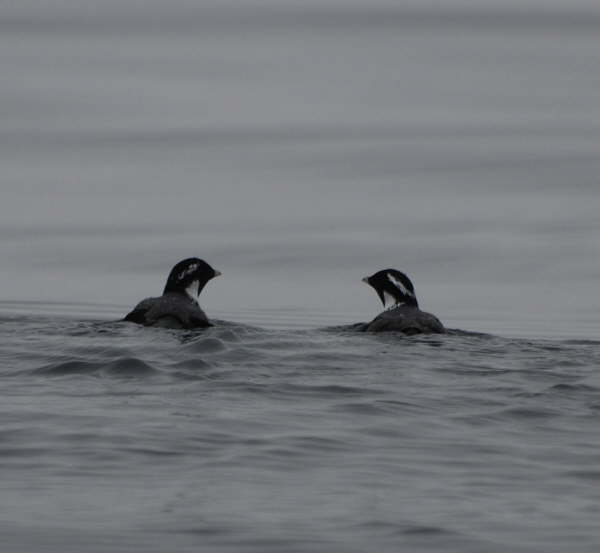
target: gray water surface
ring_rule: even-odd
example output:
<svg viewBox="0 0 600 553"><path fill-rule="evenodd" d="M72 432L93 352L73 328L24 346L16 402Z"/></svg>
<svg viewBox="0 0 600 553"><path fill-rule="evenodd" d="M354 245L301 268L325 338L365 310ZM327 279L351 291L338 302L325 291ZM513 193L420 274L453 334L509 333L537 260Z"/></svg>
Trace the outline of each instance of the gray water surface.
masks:
<svg viewBox="0 0 600 553"><path fill-rule="evenodd" d="M236 313L243 309L294 308L373 317L378 308L376 299L359 280L384 266L396 267L412 276L422 304L456 326L522 336L519 321L531 321L528 335L579 335L583 323L586 337L598 336L599 226L600 59L596 53L600 11L594 2L340 2L134 1L56 1L7 3L0 10L1 123L0 299L129 305L160 291L170 268L182 258L199 255L221 270L224 278L206 290L204 301L211 312Z"/></svg>
<svg viewBox="0 0 600 553"><path fill-rule="evenodd" d="M3 348L1 453L3 514L0 523L4 546L9 551L335 551L414 551L499 552L596 551L600 543L598 531L598 414L600 407L600 342L509 339L463 332L424 337L364 334L336 328L294 331L261 328L219 321L215 328L193 332L143 328L130 323L93 322L67 318L14 316L0 320Z"/></svg>
<svg viewBox="0 0 600 553"><path fill-rule="evenodd" d="M153 0L23 0L0 5L0 387L1 543L10 552L396 552L599 552L599 408L600 138L600 11L595 1L445 1ZM117 322L139 299L160 293L172 265L189 256L201 256L224 274L204 289L200 303L219 326L196 334L147 329ZM380 309L376 295L359 280L383 267L396 267L412 277L422 307L459 332L433 337L368 336L330 327L372 319Z"/></svg>

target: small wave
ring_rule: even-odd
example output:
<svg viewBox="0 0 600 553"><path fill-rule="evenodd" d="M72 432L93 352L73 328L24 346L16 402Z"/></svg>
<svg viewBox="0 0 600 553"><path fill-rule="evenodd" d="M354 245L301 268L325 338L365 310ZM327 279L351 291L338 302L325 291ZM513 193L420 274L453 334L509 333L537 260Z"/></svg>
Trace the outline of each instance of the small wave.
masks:
<svg viewBox="0 0 600 553"><path fill-rule="evenodd" d="M446 373L451 373L456 375L473 376L496 376L514 372L514 369L489 365L468 365L463 363L461 365L449 367L447 366L434 368L434 370Z"/></svg>
<svg viewBox="0 0 600 553"><path fill-rule="evenodd" d="M334 410L341 412L353 413L359 415L383 415L386 411L382 408L377 406L372 403L360 402L354 402L350 403L344 403L340 405L335 406Z"/></svg>
<svg viewBox="0 0 600 553"><path fill-rule="evenodd" d="M232 532L232 526L223 524L221 525L212 525L192 527L179 527L171 529L166 529L165 532L179 535L182 534L187 534L201 537L230 536Z"/></svg>
<svg viewBox="0 0 600 553"><path fill-rule="evenodd" d="M567 476L573 477L579 479L587 480L591 481L595 483L600 482L600 470L588 469L590 470L576 470L568 471L564 473Z"/></svg>
<svg viewBox="0 0 600 553"><path fill-rule="evenodd" d="M196 357L177 362L169 366L174 369L185 370L202 370L214 368L214 364L210 363L199 357Z"/></svg>
<svg viewBox="0 0 600 553"><path fill-rule="evenodd" d="M258 334L264 332L264 329L256 325L253 325L240 322L236 322L220 319L211 319L214 326L208 330L213 332L218 333L224 330L229 330L233 332L238 336L251 335Z"/></svg>
<svg viewBox="0 0 600 553"><path fill-rule="evenodd" d="M192 381L207 380L222 378L223 373L217 369L216 365L198 357L194 357L171 364L168 371L171 376L181 380L188 380Z"/></svg>
<svg viewBox="0 0 600 553"><path fill-rule="evenodd" d="M241 346L221 351L219 357L219 361L225 363L231 363L235 365L239 363L243 364L247 368L257 361L266 358L265 354L252 347L245 347Z"/></svg>
<svg viewBox="0 0 600 553"><path fill-rule="evenodd" d="M288 384L284 384L280 389L282 392L287 393L303 395L320 396L329 396L333 397L340 396L361 396L375 393L380 394L384 392L370 388L363 388L344 385L333 384L323 385Z"/></svg>
<svg viewBox="0 0 600 553"><path fill-rule="evenodd" d="M600 341L596 340L586 339L570 339L564 341L564 344L573 345L587 345L596 346L600 345Z"/></svg>
<svg viewBox="0 0 600 553"><path fill-rule="evenodd" d="M401 530L401 533L405 535L431 536L444 535L456 535L456 532L448 530L442 527L438 526L414 525L415 526L410 526Z"/></svg>
<svg viewBox="0 0 600 553"><path fill-rule="evenodd" d="M214 337L207 337L188 343L185 347L186 351L202 353L211 353L223 351L227 349L226 345L221 339Z"/></svg>
<svg viewBox="0 0 600 553"><path fill-rule="evenodd" d="M357 323L345 324L340 325L336 325L325 327L318 329L323 332L339 333L346 334L350 334L362 332L366 330L368 323L364 322Z"/></svg>
<svg viewBox="0 0 600 553"><path fill-rule="evenodd" d="M82 375L87 374L91 374L97 371L101 367L101 363L97 363L82 361L66 361L68 362L57 363L43 366L34 370L32 374L54 376L61 376L74 374L78 374Z"/></svg>
<svg viewBox="0 0 600 553"><path fill-rule="evenodd" d="M152 374L159 372L155 368L138 358L134 357L126 357L124 358L120 358L105 365L103 365L102 370L107 373L122 376L140 376Z"/></svg>
<svg viewBox="0 0 600 553"><path fill-rule="evenodd" d="M561 392L593 392L598 391L598 387L586 384L580 383L576 384L561 383L554 385L549 389L551 390Z"/></svg>
<svg viewBox="0 0 600 553"><path fill-rule="evenodd" d="M474 331L469 331L461 329L450 328L446 328L446 334L453 336L459 336L471 338L478 338L484 340L498 338L492 334Z"/></svg>
<svg viewBox="0 0 600 553"><path fill-rule="evenodd" d="M540 419L551 418L559 415L560 413L550 409L544 408L536 408L518 407L506 409L496 415L502 417L507 416L511 418L522 419Z"/></svg>
<svg viewBox="0 0 600 553"><path fill-rule="evenodd" d="M405 522L376 519L369 519L359 525L364 529L369 531L373 530L388 535L398 535L410 537L431 537L444 536L451 537L460 535L456 531L445 528L441 526L413 524Z"/></svg>
<svg viewBox="0 0 600 553"><path fill-rule="evenodd" d="M307 436L295 436L288 438L285 440L291 447L298 448L304 451L310 451L312 450L321 452L326 451L336 451L342 449L347 448L349 444L338 438L305 435Z"/></svg>
<svg viewBox="0 0 600 553"><path fill-rule="evenodd" d="M217 338L225 342L240 342L241 340L240 336L233 330L229 329L218 329L215 333Z"/></svg>
<svg viewBox="0 0 600 553"><path fill-rule="evenodd" d="M124 357L108 362L93 362L78 360L74 360L46 365L33 370L33 374L39 375L54 376L83 375L104 374L118 376L142 376L152 374L159 372L155 368L138 358L134 357Z"/></svg>
<svg viewBox="0 0 600 553"><path fill-rule="evenodd" d="M48 454L48 448L32 446L20 447L7 447L5 446L0 449L0 458L4 460L6 458L15 458L21 461L31 458L35 459L39 459L43 456Z"/></svg>
<svg viewBox="0 0 600 553"><path fill-rule="evenodd" d="M386 412L400 413L407 414L416 414L429 413L429 409L427 406L412 402L390 399L382 399L375 402Z"/></svg>
<svg viewBox="0 0 600 553"><path fill-rule="evenodd" d="M149 457L173 457L180 456L184 452L171 449L167 449L144 447L122 447L121 451L132 454L140 456L144 458Z"/></svg>

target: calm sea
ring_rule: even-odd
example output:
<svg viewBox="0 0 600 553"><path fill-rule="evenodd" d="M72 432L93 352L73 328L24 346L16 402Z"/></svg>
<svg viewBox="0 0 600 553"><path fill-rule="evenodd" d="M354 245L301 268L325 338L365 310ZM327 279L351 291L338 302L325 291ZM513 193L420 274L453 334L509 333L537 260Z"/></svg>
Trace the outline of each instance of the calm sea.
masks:
<svg viewBox="0 0 600 553"><path fill-rule="evenodd" d="M229 553L361 552L551 553L600 551L600 294L600 55L600 7L589 0L460 1L140 0L23 0L0 5L0 446L0 540L8 553L218 552ZM143 297L160 293L172 264L188 256L201 256L224 274L206 287L200 302L218 326L198 333L145 328L114 322ZM360 279L386 266L404 270L413 280L422 306L456 331L435 338L353 334L334 325L370 320L379 311L378 298Z"/></svg>

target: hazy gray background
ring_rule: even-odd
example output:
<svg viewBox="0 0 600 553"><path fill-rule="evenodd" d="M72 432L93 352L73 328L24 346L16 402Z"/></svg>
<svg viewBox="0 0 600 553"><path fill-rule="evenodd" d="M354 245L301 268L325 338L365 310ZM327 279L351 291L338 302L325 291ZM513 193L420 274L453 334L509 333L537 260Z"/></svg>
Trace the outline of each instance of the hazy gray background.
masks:
<svg viewBox="0 0 600 553"><path fill-rule="evenodd" d="M377 298L359 279L385 266L400 268L413 278L423 307L436 312L449 326L512 333L597 335L599 315L600 144L600 8L595 1L289 1L21 1L0 6L0 259L0 296L5 310L24 300L78 304L87 315L115 316L144 296L160 293L169 268L181 258L199 254L225 274L207 287L202 300L210 314L240 320L296 325L367 319L378 311Z"/></svg>

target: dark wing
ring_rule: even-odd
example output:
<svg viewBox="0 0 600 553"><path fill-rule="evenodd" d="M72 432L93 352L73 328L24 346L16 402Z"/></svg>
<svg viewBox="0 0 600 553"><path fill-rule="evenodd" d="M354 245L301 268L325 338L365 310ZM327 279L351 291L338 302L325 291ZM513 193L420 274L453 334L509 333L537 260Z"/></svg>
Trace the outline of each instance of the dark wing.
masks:
<svg viewBox="0 0 600 553"><path fill-rule="evenodd" d="M196 304L190 314L188 324L188 328L204 328L213 326L208 319L206 315L200 307Z"/></svg>
<svg viewBox="0 0 600 553"><path fill-rule="evenodd" d="M157 298L148 298L140 302L123 320L147 326L155 326L167 328L183 328L187 329L196 328L200 328L212 326L205 314L195 302L193 302L179 294L166 294Z"/></svg>
<svg viewBox="0 0 600 553"><path fill-rule="evenodd" d="M411 307L401 307L393 310L384 312L377 316L367 327L367 331L374 332L378 332L395 331L410 335L425 333L444 333L445 330L441 322L433 315Z"/></svg>
<svg viewBox="0 0 600 553"><path fill-rule="evenodd" d="M147 298L136 305L134 309L124 317L123 321L133 322L135 323L144 325L148 323L147 315L152 306L152 302L150 301L154 298Z"/></svg>
<svg viewBox="0 0 600 553"><path fill-rule="evenodd" d="M425 332L438 333L445 333L445 329L443 325L439 319L435 316L429 313L420 311L419 321Z"/></svg>

